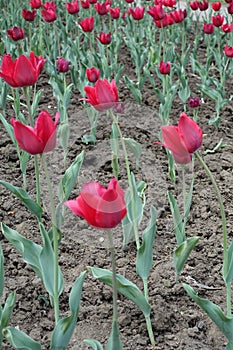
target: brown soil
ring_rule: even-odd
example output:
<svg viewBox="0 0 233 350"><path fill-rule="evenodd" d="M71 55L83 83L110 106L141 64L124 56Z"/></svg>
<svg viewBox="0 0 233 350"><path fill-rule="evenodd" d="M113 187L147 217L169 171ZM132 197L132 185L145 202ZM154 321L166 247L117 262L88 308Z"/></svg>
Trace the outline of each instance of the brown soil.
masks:
<svg viewBox="0 0 233 350"><path fill-rule="evenodd" d="M225 310L225 289L221 274L223 254L220 212L218 203L211 185L204 172L195 160L194 169L188 168L187 172L195 175L193 202L187 226L187 237L197 235L201 239L191 254L178 282L176 282L172 255L176 245L173 223L167 197L167 189L171 190L174 195L180 194L180 170L177 166L177 188L173 187L168 177L166 154L162 148L152 144L158 137L161 124L158 114L158 100L149 82L144 84L142 105L137 105L130 93L120 81L119 88L121 100L125 102L125 112L119 119L123 135L134 139L141 143L143 149L139 171L135 169L135 160L131 157L131 169L135 172L137 180L143 180L147 183L145 217L140 228L141 233L149 217L149 208L152 203L159 211L157 231L154 244L154 263L149 282L149 292L152 309L151 317L156 343L155 350L218 350L226 348L226 340L206 315L186 294L180 282L184 281L194 287L201 297L207 298L218 304ZM20 329L42 344L43 349L49 349L51 333L54 326L54 318L52 309L46 302L48 296L40 280L22 260L15 250L1 235L5 259L5 288L2 303L11 291L15 290L17 294L17 302L10 324ZM61 315L67 315L69 293L75 279L88 265L111 269L111 263L106 242L105 232L93 229L83 220L75 216L67 209L60 249L60 263L65 282L65 288L61 298ZM75 90L68 110L71 129L71 136L67 162L68 166L81 150L85 150L85 159L75 188L72 193L72 198L77 196L84 182L99 181L105 186L112 177L110 144L111 120L104 114L99 116L97 131L97 144L88 146L82 142L82 136L89 132L90 127L86 112L78 101L80 95ZM218 129L208 125L208 121L214 112L214 102L206 98L199 110L199 122L205 134L202 147L200 151L215 177L222 194L226 210L229 241L232 237L233 204L232 141L233 109L232 103L227 105L221 115L222 120ZM82 339L95 338L105 345L110 333L112 313L112 296L111 289L95 280L88 274L84 282L79 318L75 332L68 349L88 349ZM119 295L119 323L124 350L151 350L143 315L132 302ZM39 244L41 240L36 221L17 199L1 186L0 209L0 221ZM15 149L2 126L0 132L1 155L0 153L1 179L22 187L22 178ZM117 271L142 288L142 283L136 272L135 264L136 248L132 241L123 251L121 227L114 230L117 259ZM55 115L56 103L52 96L52 89L47 83L48 77L44 74L39 80L44 89L42 102L39 107L49 109ZM62 152L59 146L53 154L48 154L48 159L55 186L62 172ZM172 121L176 124L184 106L177 97L172 106ZM35 183L33 165L31 160L28 167L28 191L33 197ZM49 228L48 198L45 188L42 194L43 206L45 211L44 220ZM125 49L121 59L128 74L133 74L128 54ZM120 158L120 179L122 186L126 188L126 174L123 157ZM189 72L191 92L198 95L197 78ZM226 146L215 153L204 154L204 150L214 148L221 138ZM227 91L232 91L232 76L227 83ZM9 105L7 116L14 115ZM188 109L187 114L192 116L194 110ZM5 345L5 349L10 349L10 345Z"/></svg>

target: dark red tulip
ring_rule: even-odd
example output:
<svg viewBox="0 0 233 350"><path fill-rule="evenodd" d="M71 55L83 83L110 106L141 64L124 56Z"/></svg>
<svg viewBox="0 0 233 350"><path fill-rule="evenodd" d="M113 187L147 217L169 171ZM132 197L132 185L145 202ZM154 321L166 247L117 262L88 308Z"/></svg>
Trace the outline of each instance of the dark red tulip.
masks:
<svg viewBox="0 0 233 350"><path fill-rule="evenodd" d="M188 103L189 107L193 108L197 108L201 103L201 100L197 97L193 98L189 97L188 99Z"/></svg>
<svg viewBox="0 0 233 350"><path fill-rule="evenodd" d="M224 21L224 16L219 14L215 15L217 16L212 16L212 22L214 26L218 27L222 26L222 25Z"/></svg>
<svg viewBox="0 0 233 350"><path fill-rule="evenodd" d="M22 16L25 20L29 22L33 22L37 14L36 15L36 10L31 11L24 9L22 11Z"/></svg>
<svg viewBox="0 0 233 350"><path fill-rule="evenodd" d="M29 3L31 7L31 8L36 9L40 9L38 8L42 7L42 5L41 0L31 0Z"/></svg>
<svg viewBox="0 0 233 350"><path fill-rule="evenodd" d="M132 16L134 20L139 20L143 19L144 15L145 8L143 7L135 7L137 8L132 9L134 8L130 8L129 11Z"/></svg>
<svg viewBox="0 0 233 350"><path fill-rule="evenodd" d="M223 32L228 33L233 32L233 24L225 24L221 26L221 28Z"/></svg>
<svg viewBox="0 0 233 350"><path fill-rule="evenodd" d="M219 11L221 7L222 3L221 5L221 2L215 2L213 3L212 4L212 9L215 11Z"/></svg>
<svg viewBox="0 0 233 350"><path fill-rule="evenodd" d="M17 120L13 118L11 119L11 123L14 129L14 134L20 148L25 151L33 155L39 154L52 151L56 145L56 127L59 121L60 115L58 112L55 117L55 122L53 122L50 114L44 109L39 115L36 120L34 128L30 126L24 124Z"/></svg>
<svg viewBox="0 0 233 350"><path fill-rule="evenodd" d="M168 7L173 8L176 4L176 0L163 0L162 3L165 7Z"/></svg>
<svg viewBox="0 0 233 350"><path fill-rule="evenodd" d="M65 73L69 71L69 68L70 62L63 58L58 58L57 63L57 71L60 73Z"/></svg>
<svg viewBox="0 0 233 350"><path fill-rule="evenodd" d="M98 68L92 67L91 68L87 68L86 70L86 74L87 78L89 81L90 82L94 83L99 79L100 75L100 70Z"/></svg>
<svg viewBox="0 0 233 350"><path fill-rule="evenodd" d="M106 2L102 3L97 2L94 6L94 7L100 16L101 15L106 15L108 12L110 8L110 4Z"/></svg>
<svg viewBox="0 0 233 350"><path fill-rule="evenodd" d="M111 32L107 33L101 32L97 38L103 45L109 45L111 43L112 39Z"/></svg>
<svg viewBox="0 0 233 350"><path fill-rule="evenodd" d="M214 25L211 23L205 24L207 23L203 24L203 29L206 34L212 34L214 31Z"/></svg>
<svg viewBox="0 0 233 350"><path fill-rule="evenodd" d="M148 14L152 16L154 20L162 20L164 18L165 14L165 12L161 4L159 5L153 6L149 6L149 11L147 11Z"/></svg>
<svg viewBox="0 0 233 350"><path fill-rule="evenodd" d="M120 8L118 7L116 8L110 8L109 12L110 10L110 16L114 19L118 19L120 16Z"/></svg>
<svg viewBox="0 0 233 350"><path fill-rule="evenodd" d="M92 16L84 19L80 19L80 21L78 23L81 27L84 32L91 32L94 28L94 17Z"/></svg>
<svg viewBox="0 0 233 350"><path fill-rule="evenodd" d="M170 15L173 19L175 23L180 23L186 18L187 14L186 10L184 10L180 9L172 12L170 12Z"/></svg>
<svg viewBox="0 0 233 350"><path fill-rule="evenodd" d="M13 40L14 41L18 41L24 39L25 35L25 32L23 28L19 27L15 27L17 26L14 27L10 29L7 29L7 36Z"/></svg>
<svg viewBox="0 0 233 350"><path fill-rule="evenodd" d="M88 0L81 0L81 5L83 9L88 9L90 6L90 4Z"/></svg>
<svg viewBox="0 0 233 350"><path fill-rule="evenodd" d="M73 1L68 3L66 3L65 7L66 5L66 11L67 9L68 13L72 15L78 13L79 11L79 4L77 0Z"/></svg>
<svg viewBox="0 0 233 350"><path fill-rule="evenodd" d="M97 110L101 112L108 109L112 108L118 101L118 90L115 82L113 79L110 84L107 80L108 79L101 80L99 78L93 87L89 86L84 87L84 89L86 93L87 98L83 100L89 103Z"/></svg>
<svg viewBox="0 0 233 350"><path fill-rule="evenodd" d="M190 118L184 113L182 113L179 119L178 126L162 126L162 133L163 143L157 142L153 144L160 144L171 151L174 158L177 163L184 164L188 163L192 160L192 155L195 151L201 147L202 141L202 131L198 124Z"/></svg>
<svg viewBox="0 0 233 350"><path fill-rule="evenodd" d="M208 1L205 0L201 2L198 2L199 10L202 11L206 11L207 10L209 5Z"/></svg>
<svg viewBox="0 0 233 350"><path fill-rule="evenodd" d="M227 45L226 45L224 49L224 52L227 57L233 58L233 47L231 47Z"/></svg>
<svg viewBox="0 0 233 350"><path fill-rule="evenodd" d="M195 11L199 9L199 1L192 1L194 2L190 2L189 5L192 10Z"/></svg>
<svg viewBox="0 0 233 350"><path fill-rule="evenodd" d="M64 205L70 208L74 214L79 216L83 218L91 225L98 228L109 229L116 227L123 219L127 213L126 206L124 198L124 192L115 178L110 181L107 189L101 185L97 182L91 182L84 185L80 194L75 200L70 200L65 202Z"/></svg>
<svg viewBox="0 0 233 350"><path fill-rule="evenodd" d="M233 2L231 2L227 8L227 10L229 14L233 14Z"/></svg>
<svg viewBox="0 0 233 350"><path fill-rule="evenodd" d="M31 51L29 59L27 56L23 55L20 56L13 61L11 55L7 54L3 55L2 64L0 70L0 77L5 81L12 87L23 87L30 86L34 85L37 81L40 74L44 66L45 60L40 56L38 57L33 54L35 53Z"/></svg>
<svg viewBox="0 0 233 350"><path fill-rule="evenodd" d="M168 75L170 74L170 70L171 66L170 62L165 62L161 61L160 64L159 69L160 73L164 75Z"/></svg>

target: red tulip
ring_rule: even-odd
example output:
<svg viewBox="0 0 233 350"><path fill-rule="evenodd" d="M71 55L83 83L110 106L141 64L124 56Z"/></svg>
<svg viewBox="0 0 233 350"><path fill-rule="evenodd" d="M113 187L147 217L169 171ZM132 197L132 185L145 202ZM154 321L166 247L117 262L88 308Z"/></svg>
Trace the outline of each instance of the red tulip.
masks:
<svg viewBox="0 0 233 350"><path fill-rule="evenodd" d="M91 104L95 109L101 112L108 109L112 108L118 101L118 90L115 82L113 79L110 84L107 80L108 79L100 80L99 78L93 87L89 86L84 87L84 89L86 93L87 98L85 99L84 100Z"/></svg>
<svg viewBox="0 0 233 350"><path fill-rule="evenodd" d="M233 47L229 47L227 44L224 49L224 52L227 57L233 58Z"/></svg>
<svg viewBox="0 0 233 350"><path fill-rule="evenodd" d="M128 3L133 3L135 1L133 0L124 0Z"/></svg>
<svg viewBox="0 0 233 350"><path fill-rule="evenodd" d="M223 25L222 24L221 28L223 32L228 33L233 32L233 24L227 24L227 23Z"/></svg>
<svg viewBox="0 0 233 350"><path fill-rule="evenodd" d="M31 0L29 3L31 7L31 8L36 9L41 8L39 7L43 7L42 6L41 0Z"/></svg>
<svg viewBox="0 0 233 350"><path fill-rule="evenodd" d="M90 4L88 0L81 0L81 4L82 8L87 9L90 7Z"/></svg>
<svg viewBox="0 0 233 350"><path fill-rule="evenodd" d="M165 62L161 61L160 63L159 70L161 74L166 75L170 74L170 69L171 65L170 62Z"/></svg>
<svg viewBox="0 0 233 350"><path fill-rule="evenodd" d="M80 21L78 23L81 27L84 32L91 32L94 28L94 17L92 16L84 19L80 19Z"/></svg>
<svg viewBox="0 0 233 350"><path fill-rule="evenodd" d="M215 15L217 16L212 16L212 22L214 26L218 27L222 26L222 25L224 21L224 17L222 14L222 16L219 14Z"/></svg>
<svg viewBox="0 0 233 350"><path fill-rule="evenodd" d="M170 15L173 19L175 23L180 23L186 18L187 14L187 13L186 9L182 10L183 9L180 9L172 12L170 12Z"/></svg>
<svg viewBox="0 0 233 350"><path fill-rule="evenodd" d="M45 60L40 56L38 57L34 55L34 52L31 52L29 58L24 55L20 56L13 61L10 54L5 54L2 60L2 64L0 70L0 77L5 81L12 87L24 87L34 85L38 79L39 75L44 67Z"/></svg>
<svg viewBox="0 0 233 350"><path fill-rule="evenodd" d="M65 73L69 71L69 68L70 62L63 58L58 58L57 63L57 71L60 73Z"/></svg>
<svg viewBox="0 0 233 350"><path fill-rule="evenodd" d="M99 36L97 36L97 39L104 45L109 45L111 43L112 39L110 31L109 33L107 33L101 32Z"/></svg>
<svg viewBox="0 0 233 350"><path fill-rule="evenodd" d="M202 141L202 131L198 124L190 118L184 113L182 113L179 119L178 126L162 126L162 136L165 143L155 142L155 144L160 144L171 151L174 158L176 162L181 164L185 164L190 162L192 158L192 153L194 153L197 149L201 147Z"/></svg>
<svg viewBox="0 0 233 350"><path fill-rule="evenodd" d="M39 154L52 151L56 145L56 127L59 121L60 114L56 112L55 121L54 123L50 114L44 109L39 115L35 123L35 127L28 126L13 118L11 120L12 125L14 129L14 134L17 141L21 149L33 155Z"/></svg>
<svg viewBox="0 0 233 350"><path fill-rule="evenodd" d="M154 18L153 22L157 25L158 28L162 28L162 27L164 28L170 25L174 24L174 20L172 16L171 17L171 13L165 13L165 16L161 19L163 20L155 20Z"/></svg>
<svg viewBox="0 0 233 350"><path fill-rule="evenodd" d="M79 12L79 4L77 0L71 2L70 3L66 3L66 9L68 12L68 13L73 15L74 14L75 14Z"/></svg>
<svg viewBox="0 0 233 350"><path fill-rule="evenodd" d="M212 9L215 11L219 11L221 7L222 3L221 5L221 2L215 2L213 3L212 4Z"/></svg>
<svg viewBox="0 0 233 350"><path fill-rule="evenodd" d="M227 8L227 10L229 14L233 14L233 2L231 2Z"/></svg>
<svg viewBox="0 0 233 350"><path fill-rule="evenodd" d="M191 98L190 96L188 99L188 105L192 108L196 108L201 104L201 100L197 97Z"/></svg>
<svg viewBox="0 0 233 350"><path fill-rule="evenodd" d="M199 9L199 2L197 1L192 1L194 2L190 2L189 5L192 10L195 11Z"/></svg>
<svg viewBox="0 0 233 350"><path fill-rule="evenodd" d="M205 0L201 2L198 2L199 9L200 11L204 11L208 9L209 4L208 1Z"/></svg>
<svg viewBox="0 0 233 350"><path fill-rule="evenodd" d="M113 178L109 183L107 189L101 185L97 182L91 182L84 185L81 192L78 197L74 200L65 201L64 205L70 208L74 214L79 216L83 218L91 225L97 228L110 229L116 227L123 219L127 213L126 206L124 199L124 192L115 178Z"/></svg>
<svg viewBox="0 0 233 350"><path fill-rule="evenodd" d="M173 8L176 4L176 0L163 0L162 2L165 7L168 7Z"/></svg>
<svg viewBox="0 0 233 350"><path fill-rule="evenodd" d="M53 9L50 9L46 10L41 10L41 13L43 17L44 21L49 23L55 21L57 17L56 15L56 11L53 10Z"/></svg>
<svg viewBox="0 0 233 350"><path fill-rule="evenodd" d="M203 29L206 34L212 34L214 31L214 25L211 23L207 24L205 22L203 25Z"/></svg>
<svg viewBox="0 0 233 350"><path fill-rule="evenodd" d="M143 19L144 15L145 8L143 7L135 7L137 8L132 9L134 8L130 8L129 11L132 16L134 20L139 20Z"/></svg>
<svg viewBox="0 0 233 350"><path fill-rule="evenodd" d="M87 78L89 81L90 82L95 83L99 78L100 74L100 70L98 68L92 67L91 68L87 68L86 70L86 74Z"/></svg>
<svg viewBox="0 0 233 350"><path fill-rule="evenodd" d="M102 3L98 3L98 1L94 6L94 7L98 13L100 15L104 15L108 13L110 6L110 4L106 2Z"/></svg>
<svg viewBox="0 0 233 350"><path fill-rule="evenodd" d="M114 19L118 19L120 16L120 8L110 8L110 16Z"/></svg>
<svg viewBox="0 0 233 350"><path fill-rule="evenodd" d="M15 27L17 26L14 27L10 29L7 29L7 36L13 40L14 41L18 41L24 39L25 35L25 32L23 28L19 27Z"/></svg>
<svg viewBox="0 0 233 350"><path fill-rule="evenodd" d="M161 4L160 5L154 6L149 6L149 11L147 11L148 14L152 16L154 20L160 20L164 18L165 14L165 12Z"/></svg>
<svg viewBox="0 0 233 350"><path fill-rule="evenodd" d="M37 14L36 15L36 10L31 11L24 9L22 9L22 16L25 20L29 22L33 22Z"/></svg>
<svg viewBox="0 0 233 350"><path fill-rule="evenodd" d="M93 4L97 3L97 0L88 0L89 2L89 4Z"/></svg>
<svg viewBox="0 0 233 350"><path fill-rule="evenodd" d="M48 2L50 1L48 1L46 2L42 5L45 10L49 10L50 9L54 11L56 11L56 3L53 1Z"/></svg>

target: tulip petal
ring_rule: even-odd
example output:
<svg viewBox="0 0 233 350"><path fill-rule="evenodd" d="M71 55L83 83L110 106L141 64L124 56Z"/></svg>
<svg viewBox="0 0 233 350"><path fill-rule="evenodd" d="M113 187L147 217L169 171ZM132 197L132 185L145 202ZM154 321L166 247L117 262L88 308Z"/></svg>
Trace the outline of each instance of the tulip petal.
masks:
<svg viewBox="0 0 233 350"><path fill-rule="evenodd" d="M87 98L87 102L89 102L92 106L96 107L94 106L98 105L98 102L96 98L95 88L90 86L86 86L85 88L84 86L84 89L86 93Z"/></svg>
<svg viewBox="0 0 233 350"><path fill-rule="evenodd" d="M5 54L3 57L1 67L0 77L6 81L9 85L13 87L17 87L18 86L16 82L14 81L13 77L15 65L15 61L13 61L11 56L9 54Z"/></svg>
<svg viewBox="0 0 233 350"><path fill-rule="evenodd" d="M63 203L66 206L76 215L84 218L84 213L83 215L82 208L80 206L80 197L76 197L78 198L75 200L70 200Z"/></svg>
<svg viewBox="0 0 233 350"><path fill-rule="evenodd" d="M181 156L186 156L188 153L188 151L182 141L180 137L179 131L177 126L163 126L162 129L162 136L164 141L163 146L167 148L171 151L176 154L178 154Z"/></svg>
<svg viewBox="0 0 233 350"><path fill-rule="evenodd" d="M181 113L178 125L178 130L181 137L189 153L192 153L196 151L201 146L202 142L202 131L198 124L190 118L184 113Z"/></svg>
<svg viewBox="0 0 233 350"><path fill-rule="evenodd" d="M89 182L83 186L82 192L84 192L92 194L92 195L102 197L103 195L107 190L104 186L101 185L97 182Z"/></svg>
<svg viewBox="0 0 233 350"><path fill-rule="evenodd" d="M112 89L111 84L105 79L103 80L98 80L96 83L95 88L96 94L96 98L100 105L101 104L105 104L110 102L116 102L115 95L115 94Z"/></svg>
<svg viewBox="0 0 233 350"><path fill-rule="evenodd" d="M22 55L16 60L14 75L14 79L18 86L22 87L34 85L36 83L37 79L37 75L36 70L33 66L31 62L26 56Z"/></svg>
<svg viewBox="0 0 233 350"><path fill-rule="evenodd" d="M44 146L44 148L43 152L48 152L54 149L56 145L56 125L53 121L51 115L45 110L43 110L39 115L36 121L34 129L35 133L37 136L42 142Z"/></svg>
<svg viewBox="0 0 233 350"><path fill-rule="evenodd" d="M14 134L17 141L21 149L33 155L39 154L43 152L43 144L40 139L39 140L37 136L35 133L33 128L29 126L23 124L19 121L12 118L11 122L14 128Z"/></svg>

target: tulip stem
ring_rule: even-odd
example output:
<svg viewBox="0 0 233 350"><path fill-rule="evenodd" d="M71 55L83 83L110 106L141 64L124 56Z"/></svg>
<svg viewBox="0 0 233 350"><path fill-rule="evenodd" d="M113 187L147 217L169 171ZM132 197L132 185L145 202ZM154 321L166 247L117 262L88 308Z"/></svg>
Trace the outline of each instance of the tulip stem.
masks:
<svg viewBox="0 0 233 350"><path fill-rule="evenodd" d="M40 207L41 202L40 193L40 179L39 172L38 159L37 155L34 155L34 164L35 168L36 184L36 197L37 203Z"/></svg>
<svg viewBox="0 0 233 350"><path fill-rule="evenodd" d="M116 265L115 250L114 248L112 231L110 228L108 231L109 243L109 247L111 254L112 273L112 279L113 297L113 322L118 322L118 316L117 299L117 289L116 270Z"/></svg>
<svg viewBox="0 0 233 350"><path fill-rule="evenodd" d="M127 175L129 184L132 202L133 222L135 238L137 250L139 250L140 246L139 236L137 222L136 215L136 211L134 197L134 192L132 183L131 174L126 147L122 133L118 123L118 121L111 109L111 111L112 117L114 122L117 127L120 138L121 144L122 146L125 159Z"/></svg>
<svg viewBox="0 0 233 350"><path fill-rule="evenodd" d="M56 221L55 206L52 187L51 181L49 175L46 159L43 153L41 157L44 170L47 183L50 201L52 220L53 241L54 259L54 295L53 295L55 319L55 324L57 324L59 320L59 304L58 283L58 234L56 225Z"/></svg>
<svg viewBox="0 0 233 350"><path fill-rule="evenodd" d="M226 218L225 211L221 194L216 182L210 170L203 159L199 154L200 153L196 152L194 154L204 169L210 180L214 188L220 207L221 216L222 222L223 244L224 254L224 261L223 270L224 278L229 269L229 263L227 247L227 235ZM226 282L225 281L227 290L226 294L227 304L227 316L231 318L231 284Z"/></svg>

